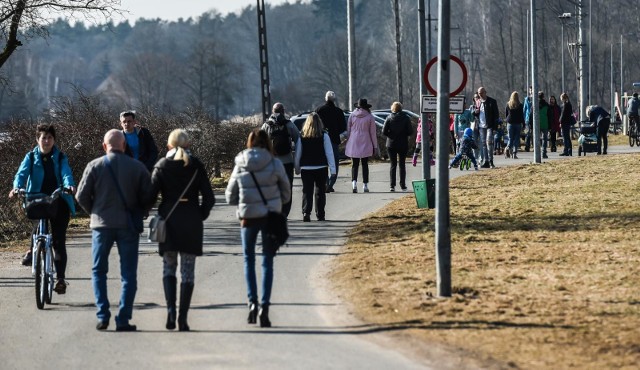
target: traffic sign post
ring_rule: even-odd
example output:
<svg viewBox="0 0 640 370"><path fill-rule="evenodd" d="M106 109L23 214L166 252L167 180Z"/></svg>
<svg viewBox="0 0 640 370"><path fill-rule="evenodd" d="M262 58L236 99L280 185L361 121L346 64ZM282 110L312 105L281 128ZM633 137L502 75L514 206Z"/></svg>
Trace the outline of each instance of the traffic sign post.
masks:
<svg viewBox="0 0 640 370"><path fill-rule="evenodd" d="M422 98L421 113L437 113L437 97L429 95L423 95ZM466 105L466 97L461 96L459 97L451 97L449 101L449 113L463 113L465 109Z"/></svg>
<svg viewBox="0 0 640 370"><path fill-rule="evenodd" d="M449 72L449 84L450 92L449 96L451 97L455 96L463 90L466 85L468 73L465 65L460 59L450 54L450 61L449 66L451 67ZM437 88L437 71L438 69L436 65L438 58L436 57L430 60L423 73L424 82L428 90L435 96L437 96L436 86Z"/></svg>

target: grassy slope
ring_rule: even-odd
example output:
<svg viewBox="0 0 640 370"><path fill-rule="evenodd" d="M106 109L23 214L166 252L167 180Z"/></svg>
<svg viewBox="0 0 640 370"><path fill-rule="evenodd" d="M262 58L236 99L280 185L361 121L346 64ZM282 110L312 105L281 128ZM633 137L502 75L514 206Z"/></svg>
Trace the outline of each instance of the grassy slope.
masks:
<svg viewBox="0 0 640 370"><path fill-rule="evenodd" d="M418 210L412 196L401 199L363 221L352 233L343 254L337 261L332 279L342 295L350 298L357 314L367 321L386 326L404 326L407 334L429 342L434 341L466 350L489 367L602 369L607 368L632 368L640 362L640 203L640 155L618 155L580 158L564 161L484 171L452 181L450 188L451 208L452 272L455 295L449 299L435 298L434 210Z"/></svg>

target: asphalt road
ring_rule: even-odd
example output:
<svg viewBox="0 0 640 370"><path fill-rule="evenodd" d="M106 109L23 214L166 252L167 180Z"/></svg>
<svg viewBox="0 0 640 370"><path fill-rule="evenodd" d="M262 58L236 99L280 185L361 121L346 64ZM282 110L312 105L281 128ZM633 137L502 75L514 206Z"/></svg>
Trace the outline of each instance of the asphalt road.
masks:
<svg viewBox="0 0 640 370"><path fill-rule="evenodd" d="M455 357L444 355L435 348L413 343L398 342L394 329L367 325L350 316L348 305L335 295L326 282L326 275L333 256L337 255L345 241L344 233L365 215L408 193L388 193L388 162L371 166L370 193L351 194L349 168L342 165L336 193L329 194L325 222L303 223L300 210L301 186L299 179L294 182L294 202L290 219L290 242L276 258L271 313L273 327L264 329L246 323L247 307L238 222L235 218L235 208L226 204L221 194L217 194L217 203L205 226L205 255L197 260L196 283L189 320L192 331L187 333L164 330L166 312L161 279L161 259L155 251L155 247L142 238L138 274L138 289L132 322L140 331L133 333L115 333L113 319L108 332L95 331L96 316L90 276L91 270L90 240L88 236L74 238L68 242L69 262L67 272L69 284L66 295L54 295L52 304L41 310L36 309L31 269L21 266L18 259L3 264L0 274L0 367L4 369L63 368L117 369L212 368L237 369L261 368L266 369L377 369L456 368ZM117 249L113 249L110 259L109 292L112 308L112 316L116 314L120 287ZM517 161L495 156L496 166L531 162L532 153L520 153ZM414 168L408 163L408 181L420 178L420 164ZM610 148L610 153L637 151L628 147ZM450 171L452 178L475 171ZM551 159L562 159L555 153L550 153Z"/></svg>

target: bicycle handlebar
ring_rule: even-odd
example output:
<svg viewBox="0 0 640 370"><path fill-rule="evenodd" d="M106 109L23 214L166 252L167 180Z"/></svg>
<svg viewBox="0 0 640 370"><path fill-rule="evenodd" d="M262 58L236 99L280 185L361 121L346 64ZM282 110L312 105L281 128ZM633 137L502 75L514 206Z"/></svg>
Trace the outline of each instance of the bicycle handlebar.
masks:
<svg viewBox="0 0 640 370"><path fill-rule="evenodd" d="M22 199L29 195L41 195L46 196L48 195L40 192L27 192L26 189L19 188L15 190L17 191L16 192ZM55 190L50 196L56 196L60 194L61 193L68 194L72 194L72 189L68 187L60 187Z"/></svg>

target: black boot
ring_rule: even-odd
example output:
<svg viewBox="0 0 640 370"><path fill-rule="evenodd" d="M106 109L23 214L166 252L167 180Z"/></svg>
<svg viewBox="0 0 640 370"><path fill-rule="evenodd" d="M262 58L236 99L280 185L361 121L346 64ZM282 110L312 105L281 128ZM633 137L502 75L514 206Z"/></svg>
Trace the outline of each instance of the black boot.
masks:
<svg viewBox="0 0 640 370"><path fill-rule="evenodd" d="M163 279L164 292L167 306L167 314L166 329L170 330L174 330L176 327L176 301L177 279L175 276L164 276Z"/></svg>
<svg viewBox="0 0 640 370"><path fill-rule="evenodd" d="M267 305L262 305L260 309L259 314L260 326L263 327L271 327L271 323L269 319L268 312L269 314L269 306Z"/></svg>
<svg viewBox="0 0 640 370"><path fill-rule="evenodd" d="M187 316L191 301L194 285L193 283L181 283L180 292L180 301L179 308L178 325L179 331L189 331L190 329L187 322Z"/></svg>
<svg viewBox="0 0 640 370"><path fill-rule="evenodd" d="M249 315L247 320L248 324L256 324L257 320L258 313L258 309L259 307L257 301L253 301L249 303L249 309L250 307Z"/></svg>

